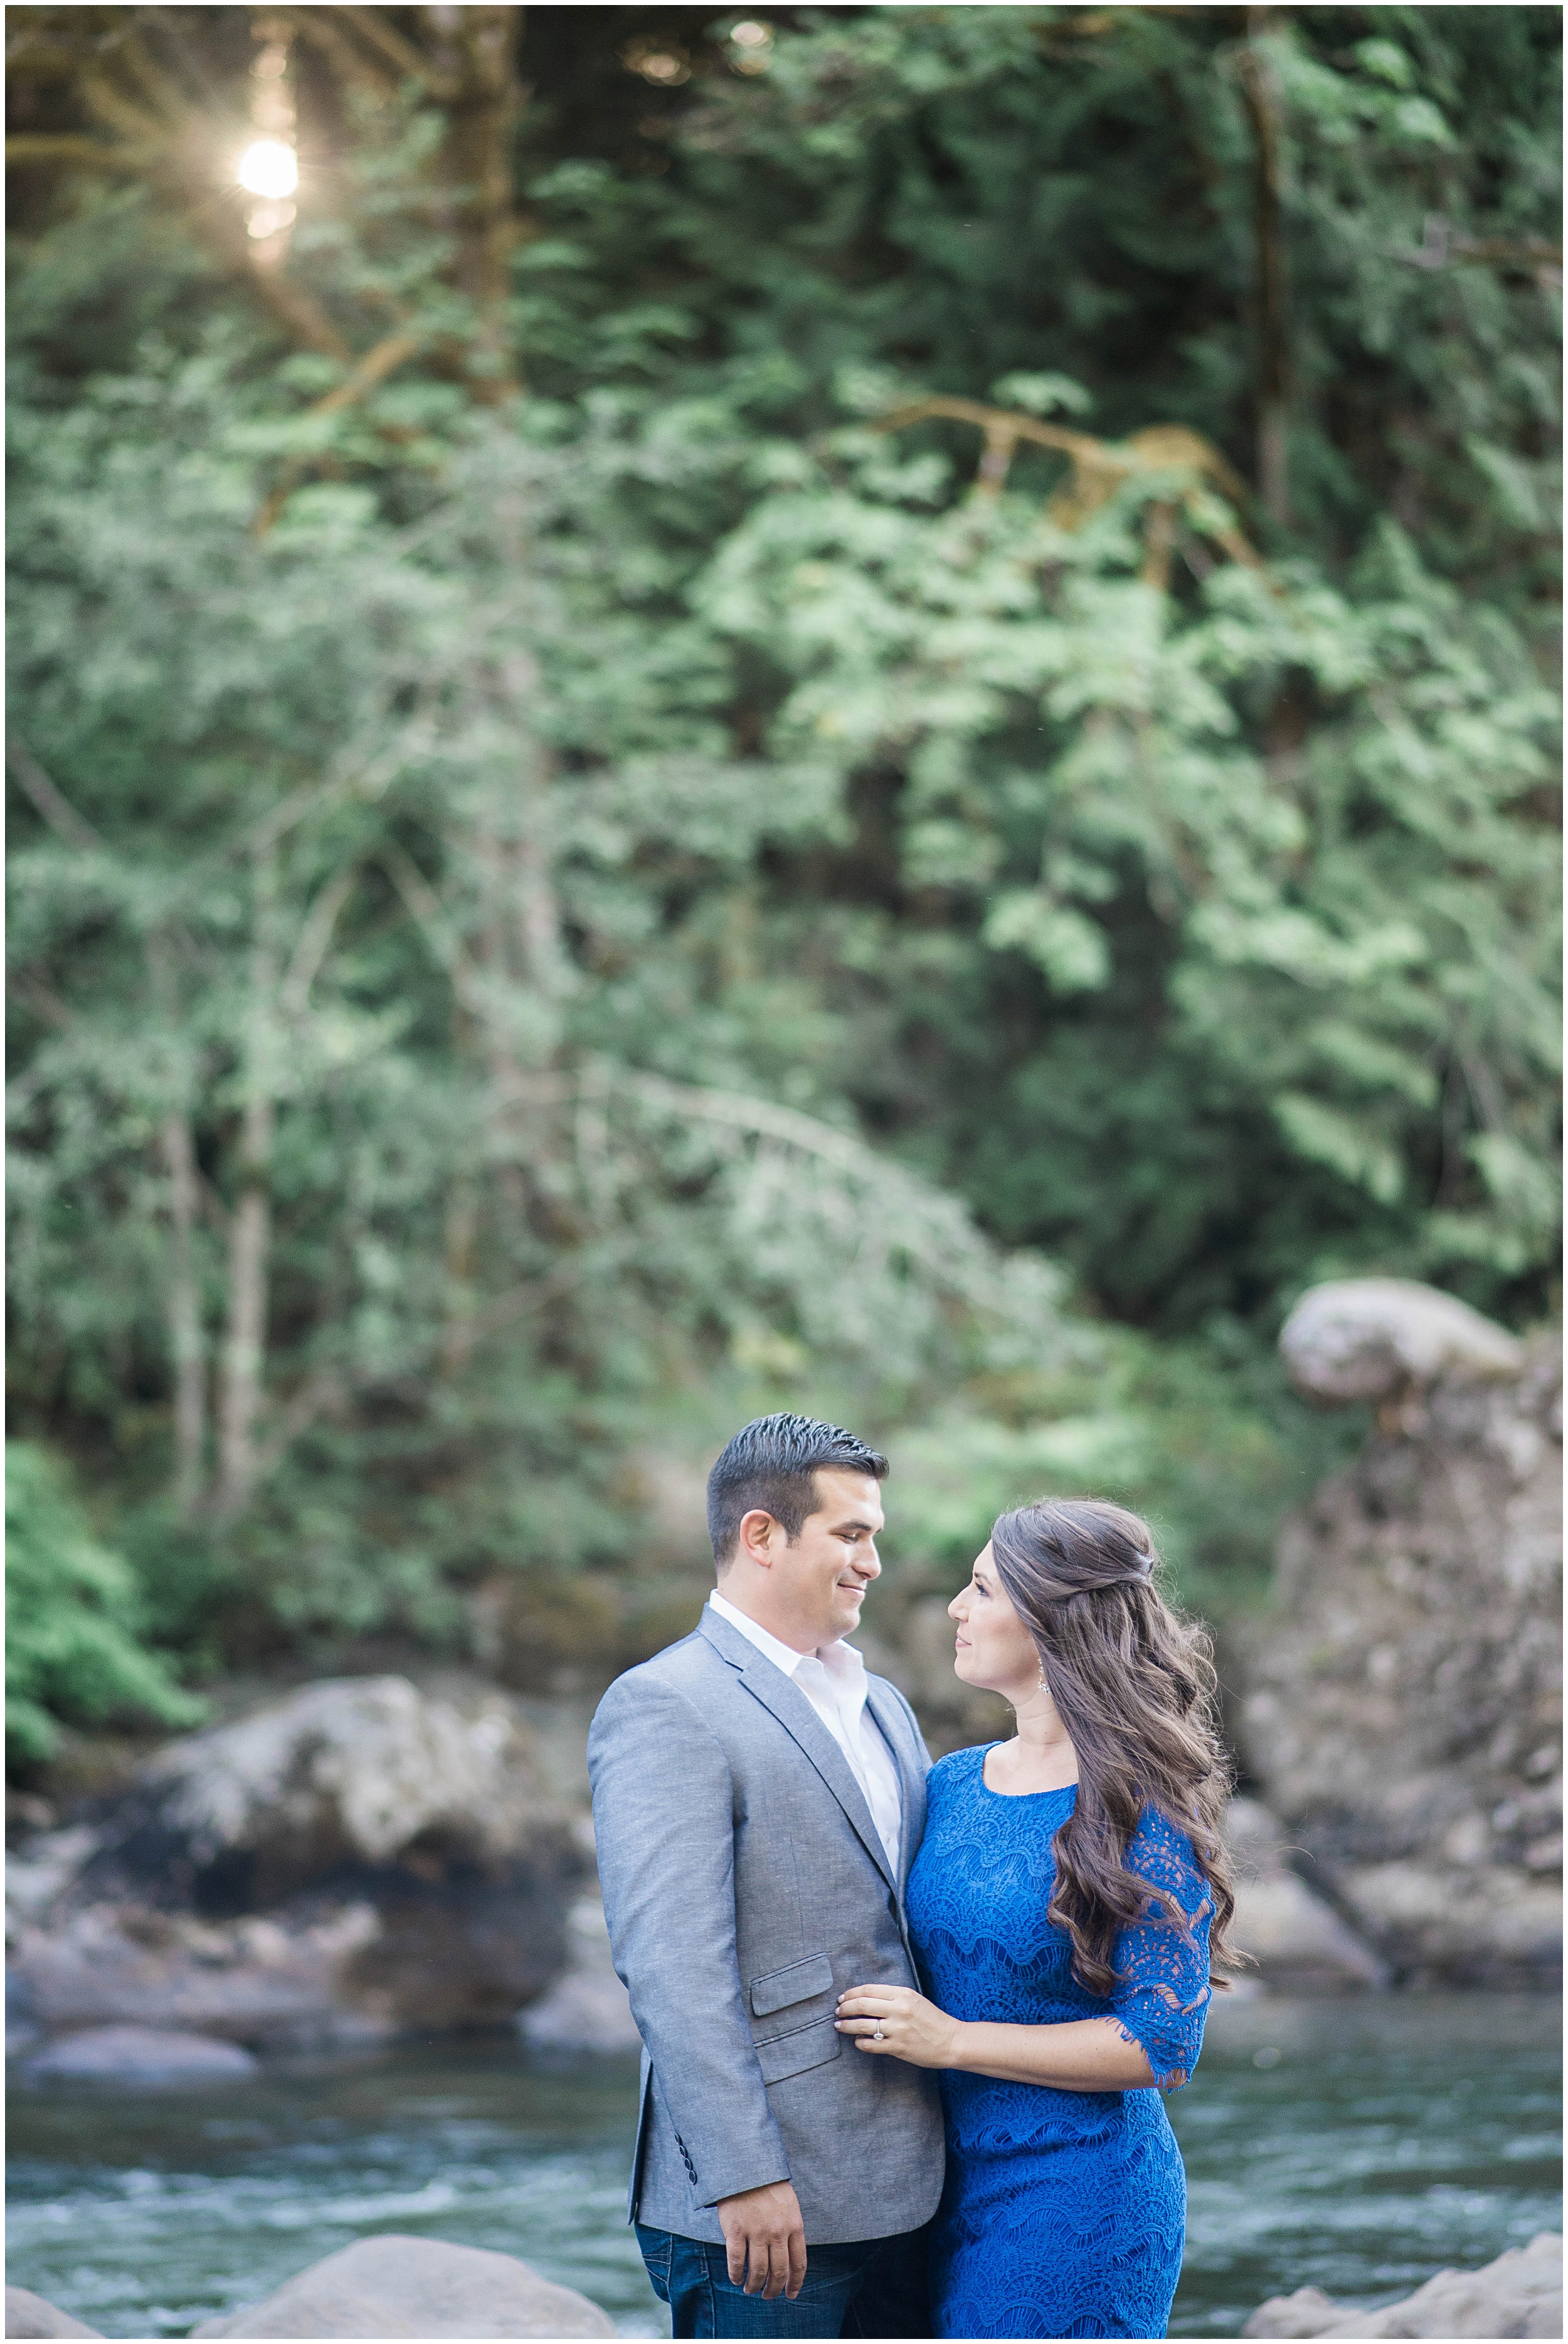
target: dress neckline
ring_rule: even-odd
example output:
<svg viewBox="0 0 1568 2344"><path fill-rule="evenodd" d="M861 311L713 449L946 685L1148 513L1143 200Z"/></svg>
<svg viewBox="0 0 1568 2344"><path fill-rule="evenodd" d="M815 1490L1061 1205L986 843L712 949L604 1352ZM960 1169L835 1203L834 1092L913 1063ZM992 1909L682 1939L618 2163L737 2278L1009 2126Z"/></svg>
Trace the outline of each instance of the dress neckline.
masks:
<svg viewBox="0 0 1568 2344"><path fill-rule="evenodd" d="M979 1766L977 1772L981 1788L989 1797L1006 1800L1021 1800L1058 1798L1069 1793L1075 1793L1078 1786L1077 1783L1045 1791L1023 1793L1008 1793L996 1791L986 1781L985 1762L991 1750L1004 1745L997 1742L984 1746L981 1751Z"/></svg>

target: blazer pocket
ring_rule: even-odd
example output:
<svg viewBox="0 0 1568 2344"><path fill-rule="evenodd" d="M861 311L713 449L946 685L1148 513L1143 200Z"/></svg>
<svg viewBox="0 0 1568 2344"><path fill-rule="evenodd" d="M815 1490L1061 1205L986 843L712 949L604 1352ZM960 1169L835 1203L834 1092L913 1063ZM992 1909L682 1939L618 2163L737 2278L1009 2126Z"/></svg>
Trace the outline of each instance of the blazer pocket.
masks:
<svg viewBox="0 0 1568 2344"><path fill-rule="evenodd" d="M844 2039L837 2032L834 2021L829 2019L760 2043L755 2047L764 2085L771 2085L838 2057L843 2050Z"/></svg>
<svg viewBox="0 0 1568 2344"><path fill-rule="evenodd" d="M752 1980L751 2000L754 2016L761 2017L804 2001L834 1986L831 1959L824 1952Z"/></svg>

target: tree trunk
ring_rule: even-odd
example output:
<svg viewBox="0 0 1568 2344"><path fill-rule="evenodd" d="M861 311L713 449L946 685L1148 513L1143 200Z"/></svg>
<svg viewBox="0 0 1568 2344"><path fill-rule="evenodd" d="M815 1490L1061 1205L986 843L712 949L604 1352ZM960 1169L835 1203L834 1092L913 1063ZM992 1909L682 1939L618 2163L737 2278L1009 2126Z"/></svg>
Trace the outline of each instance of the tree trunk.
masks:
<svg viewBox="0 0 1568 2344"><path fill-rule="evenodd" d="M435 58L445 85L447 131L440 168L453 195L458 246L455 272L460 289L475 303L474 338L465 353L473 395L483 403L499 403L521 387L507 316L511 290L511 259L518 231L512 145L523 97L515 66L523 10L514 5L430 6L424 14L434 35Z"/></svg>
<svg viewBox="0 0 1568 2344"><path fill-rule="evenodd" d="M457 1381L469 1364L473 1346L474 1296L473 1281L479 1227L478 1199L474 1181L465 1174L454 1177L447 1199L444 1255L447 1279L446 1317L440 1355L441 1373L448 1381Z"/></svg>
<svg viewBox="0 0 1568 2344"><path fill-rule="evenodd" d="M192 1520L199 1506L204 1466L206 1401L206 1372L200 1305L194 1254L194 1234L197 1206L197 1177L190 1121L182 1111L173 1111L164 1119L163 1144L169 1177L169 1198L172 1232L167 1302L170 1339L175 1373L175 1505L182 1520Z"/></svg>
<svg viewBox="0 0 1568 2344"><path fill-rule="evenodd" d="M275 1116L274 1013L278 977L276 928L276 851L269 846L256 859L255 909L238 1194L230 1232L228 1302L218 1434L218 1470L214 1517L229 1521L243 1510L252 1493L258 1474L257 1434L263 1385L270 1238L270 1181Z"/></svg>
<svg viewBox="0 0 1568 2344"><path fill-rule="evenodd" d="M1276 93L1267 59L1256 45L1258 36L1268 32L1270 11L1264 6L1249 9L1248 37L1238 56L1238 76L1252 135L1254 150L1254 226L1258 349L1257 428L1257 472L1259 500L1271 518L1281 524L1289 523L1288 436L1290 393L1287 286L1280 200L1281 126Z"/></svg>

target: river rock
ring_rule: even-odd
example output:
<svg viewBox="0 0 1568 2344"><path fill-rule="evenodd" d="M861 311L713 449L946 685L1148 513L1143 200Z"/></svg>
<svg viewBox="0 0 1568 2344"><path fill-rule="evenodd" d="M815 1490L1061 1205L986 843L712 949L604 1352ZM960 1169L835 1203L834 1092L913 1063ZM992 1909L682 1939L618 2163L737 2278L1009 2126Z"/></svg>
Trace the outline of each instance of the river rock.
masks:
<svg viewBox="0 0 1568 2344"><path fill-rule="evenodd" d="M1234 1868L1237 1906L1231 1938L1239 1950L1251 1956L1251 1965L1240 1974L1283 1991L1317 1992L1383 1985L1389 1981L1388 1967L1327 1903L1288 1867L1285 1833L1276 1819L1256 1801L1239 1797L1231 1802L1224 1832Z"/></svg>
<svg viewBox="0 0 1568 2344"><path fill-rule="evenodd" d="M222 1924L134 1904L93 1906L18 1932L12 1951L11 1975L36 2021L54 2035L110 2026L172 2029L266 2049L313 2048L375 2039L396 2030L391 2016L367 2008L355 1985L354 1961L380 1935L380 1918L369 1902L358 1901L315 1916L246 1917Z"/></svg>
<svg viewBox="0 0 1568 2344"><path fill-rule="evenodd" d="M465 1705L424 1695L404 1677L318 1681L236 1723L184 1737L163 1749L138 1772L138 1799L125 1811L115 1846L94 1859L98 1869L132 1866L155 1854L160 1871L187 1876L199 1901L236 1910L264 1908L343 1869L378 1868L411 1858L415 1873L431 1873L457 1859L482 1867L504 1866L530 1850L540 1834L542 1786L529 1730L502 1694L481 1695Z"/></svg>
<svg viewBox="0 0 1568 2344"><path fill-rule="evenodd" d="M1237 1722L1247 1766L1296 1853L1291 1860L1401 1979L1532 1985L1549 1981L1561 1968L1561 1406L1558 1344L1545 1336L1523 1347L1512 1379L1445 1370L1420 1399L1376 1425L1361 1457L1281 1526L1273 1610L1238 1633L1245 1687Z"/></svg>
<svg viewBox="0 0 1568 2344"><path fill-rule="evenodd" d="M233 2044L194 2034L130 2026L87 2028L57 2040L28 2057L22 2071L27 2080L83 2080L138 2085L238 2080L256 2074L258 2065L251 2055Z"/></svg>
<svg viewBox="0 0 1568 2344"><path fill-rule="evenodd" d="M77 1876L101 1845L101 1834L91 1826L82 1825L61 1830L46 1830L24 1841L18 1848L7 1852L5 1863L6 1938L9 1944L19 1931L41 1918Z"/></svg>
<svg viewBox="0 0 1568 2344"><path fill-rule="evenodd" d="M196 2327L192 2336L286 2339L383 2338L587 2338L613 2336L613 2323L597 2305L574 2290L545 2280L526 2263L509 2255L414 2237L387 2235L364 2239L321 2260L288 2281L261 2305Z"/></svg>
<svg viewBox="0 0 1568 2344"><path fill-rule="evenodd" d="M1518 1339L1458 1298L1414 1280L1371 1278L1326 1282L1311 1288L1296 1304L1279 1338L1281 1354L1291 1379L1305 1395L1332 1402L1385 1401L1412 1386L1426 1387L1442 1375L1484 1379L1518 1378L1523 1359Z"/></svg>
<svg viewBox="0 0 1568 2344"><path fill-rule="evenodd" d="M32 2291L18 2287L7 2286L5 2291L5 2337L10 2339L98 2338L102 2333L79 2322Z"/></svg>
<svg viewBox="0 0 1568 2344"><path fill-rule="evenodd" d="M568 1960L566 1969L547 1994L520 2015L518 2026L525 2040L535 2048L552 2051L621 2054L640 2051L641 2041L625 1988L613 1967L602 1900L597 1896L578 1900L568 1915Z"/></svg>
<svg viewBox="0 0 1568 2344"><path fill-rule="evenodd" d="M1249 2319L1241 2331L1243 2337L1264 2339L1561 2339L1563 2335L1563 2241L1561 2234L1545 2233L1474 2272L1442 2270L1405 2300L1374 2312L1332 2299L1317 2288L1305 2288L1290 2296L1271 2299Z"/></svg>
<svg viewBox="0 0 1568 2344"><path fill-rule="evenodd" d="M13 1935L13 1965L41 2022L51 2033L112 2023L182 2027L261 2047L313 2045L400 2030L507 2023L551 1983L566 1959L565 1908L592 1867L579 1820L547 1783L518 1704L488 1688L437 1699L399 1677L318 1682L231 1723L177 1740L143 1764L128 1792L104 1803L94 1819L23 1849L20 1917Z"/></svg>

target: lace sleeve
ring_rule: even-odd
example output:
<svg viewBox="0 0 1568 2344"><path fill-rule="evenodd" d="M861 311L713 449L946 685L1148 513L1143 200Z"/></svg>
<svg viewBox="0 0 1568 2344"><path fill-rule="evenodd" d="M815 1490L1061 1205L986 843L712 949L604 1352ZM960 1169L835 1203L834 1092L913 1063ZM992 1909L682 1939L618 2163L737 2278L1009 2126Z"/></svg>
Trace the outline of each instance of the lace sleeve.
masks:
<svg viewBox="0 0 1568 2344"><path fill-rule="evenodd" d="M1126 1868L1175 1901L1187 1921L1185 1929L1158 1896L1148 1897L1141 1918L1125 1927L1117 1937L1114 1959L1120 1981L1111 2001L1124 2037L1143 2048L1160 2088L1171 2090L1188 2082L1197 2064L1209 1996L1208 1944L1213 1903L1187 1837L1152 1809L1146 1810L1127 1851Z"/></svg>

